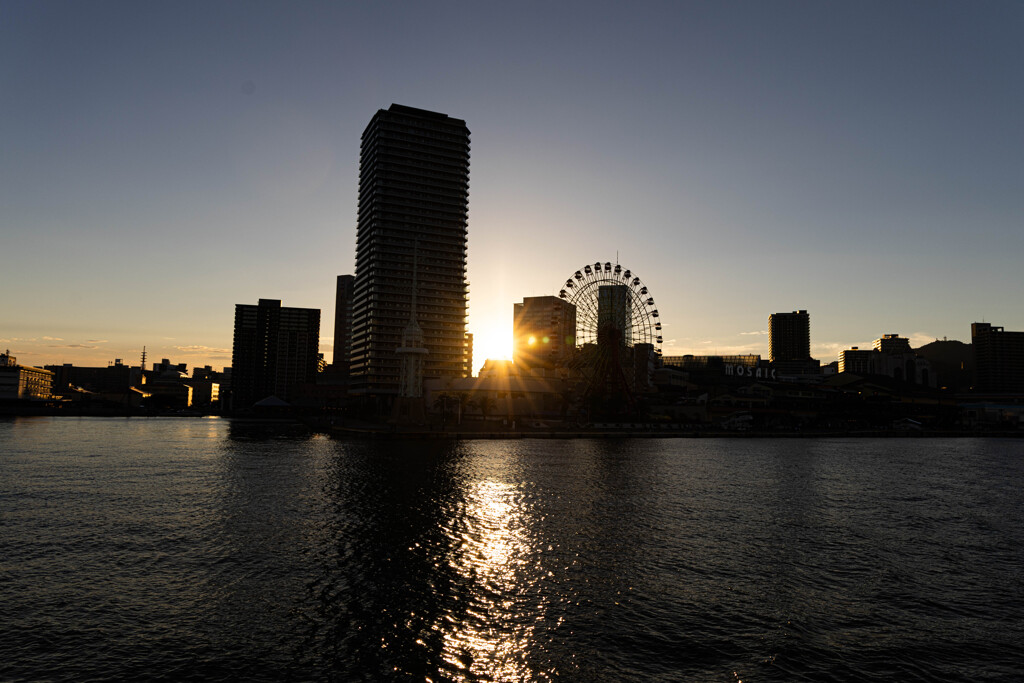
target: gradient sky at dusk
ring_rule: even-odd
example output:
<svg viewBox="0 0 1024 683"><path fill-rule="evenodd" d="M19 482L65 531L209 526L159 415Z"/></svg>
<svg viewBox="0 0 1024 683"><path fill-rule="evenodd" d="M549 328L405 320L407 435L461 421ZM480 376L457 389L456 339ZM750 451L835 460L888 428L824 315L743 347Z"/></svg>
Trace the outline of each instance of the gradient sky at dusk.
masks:
<svg viewBox="0 0 1024 683"><path fill-rule="evenodd" d="M234 304L276 297L286 306L322 308L321 349L331 359L335 277L353 272L360 135L374 113L396 102L464 118L472 134L469 241L470 320L477 342L474 364L510 352L512 306L523 297L556 293L566 278L586 263L618 259L647 283L663 317L666 353L767 353L767 316L774 311L810 310L813 355L829 363L840 349L868 343L885 332L911 336L915 346L941 336L968 341L973 320L1024 330L1024 161L1024 2L576 2L264 3L6 2L0 5L0 288L0 344L26 364L104 365L115 357L137 365L143 344L151 359L229 366Z"/></svg>

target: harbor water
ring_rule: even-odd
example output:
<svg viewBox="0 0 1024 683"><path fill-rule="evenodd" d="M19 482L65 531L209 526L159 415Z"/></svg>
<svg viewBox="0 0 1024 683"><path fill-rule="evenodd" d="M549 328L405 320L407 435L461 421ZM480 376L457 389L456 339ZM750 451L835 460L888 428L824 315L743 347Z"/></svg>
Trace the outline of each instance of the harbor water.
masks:
<svg viewBox="0 0 1024 683"><path fill-rule="evenodd" d="M1015 439L661 439L414 441L345 441L294 426L235 423L223 418L51 418L0 420L0 681L160 680L515 681L1012 681L1024 679L1024 440Z"/></svg>

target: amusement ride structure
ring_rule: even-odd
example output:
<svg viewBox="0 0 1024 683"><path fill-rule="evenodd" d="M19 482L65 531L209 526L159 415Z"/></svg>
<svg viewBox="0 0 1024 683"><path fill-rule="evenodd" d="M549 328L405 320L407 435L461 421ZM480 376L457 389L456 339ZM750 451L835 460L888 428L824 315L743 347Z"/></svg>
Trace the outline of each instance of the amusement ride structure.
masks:
<svg viewBox="0 0 1024 683"><path fill-rule="evenodd" d="M583 267L566 280L558 295L576 307L576 353L571 365L585 377L584 402L590 411L606 415L624 415L637 413L636 395L649 389L653 371L661 354L662 337L660 316L648 287L629 270L616 263L598 261Z"/></svg>

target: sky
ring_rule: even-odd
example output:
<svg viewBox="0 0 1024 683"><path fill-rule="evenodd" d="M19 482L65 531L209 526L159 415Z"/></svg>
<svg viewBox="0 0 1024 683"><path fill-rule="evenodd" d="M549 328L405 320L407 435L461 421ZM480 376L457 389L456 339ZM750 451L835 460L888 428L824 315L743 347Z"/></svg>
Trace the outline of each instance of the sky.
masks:
<svg viewBox="0 0 1024 683"><path fill-rule="evenodd" d="M896 332L917 346L941 338L969 341L974 320L1024 330L1024 166L1024 3L1014 1L672 2L60 2L5 0L0 6L0 345L24 364L105 365L116 358L137 366L144 345L149 359L217 368L230 365L234 305L270 297L288 306L321 308L321 351L331 360L336 275L354 272L360 135L375 112L397 102L465 119L471 132L469 227L470 332L475 334L474 365L510 354L513 303L553 293L584 264L616 260L644 280L661 311L665 355L767 353L767 317L774 312L809 310L813 355L830 363L839 351Z"/></svg>

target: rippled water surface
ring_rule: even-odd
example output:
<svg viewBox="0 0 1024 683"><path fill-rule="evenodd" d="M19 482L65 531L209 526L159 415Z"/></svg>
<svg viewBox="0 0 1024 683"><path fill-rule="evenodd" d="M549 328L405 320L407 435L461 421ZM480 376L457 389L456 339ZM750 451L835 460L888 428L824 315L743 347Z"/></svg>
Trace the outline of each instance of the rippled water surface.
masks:
<svg viewBox="0 0 1024 683"><path fill-rule="evenodd" d="M0 421L0 680L163 679L167 680L692 681L1008 681L1024 679L1024 444L1019 440L538 440L443 443L347 442L284 427L260 427L207 419L113 419L42 418Z"/></svg>

